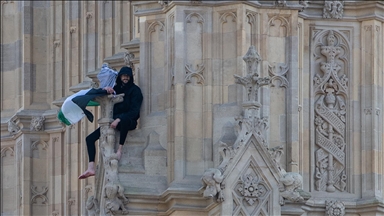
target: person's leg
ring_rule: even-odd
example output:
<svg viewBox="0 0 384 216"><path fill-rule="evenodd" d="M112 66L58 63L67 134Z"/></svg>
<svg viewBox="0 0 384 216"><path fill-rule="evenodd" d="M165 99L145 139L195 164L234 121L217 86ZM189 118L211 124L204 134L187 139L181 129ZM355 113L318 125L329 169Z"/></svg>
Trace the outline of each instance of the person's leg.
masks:
<svg viewBox="0 0 384 216"><path fill-rule="evenodd" d="M88 151L89 161L87 170L81 175L80 174L79 179L84 179L95 175L95 164L94 164L96 152L95 142L100 138L100 128L96 129L96 130L86 137L87 151Z"/></svg>
<svg viewBox="0 0 384 216"><path fill-rule="evenodd" d="M100 137L100 128L97 129L86 137L86 142L89 159L89 162L94 162L95 160L96 150L95 143Z"/></svg>
<svg viewBox="0 0 384 216"><path fill-rule="evenodd" d="M136 128L136 124L130 121L120 121L117 128L120 132L119 146L116 153L118 157L119 161L120 160L122 153L122 149L124 144L129 130L132 130Z"/></svg>

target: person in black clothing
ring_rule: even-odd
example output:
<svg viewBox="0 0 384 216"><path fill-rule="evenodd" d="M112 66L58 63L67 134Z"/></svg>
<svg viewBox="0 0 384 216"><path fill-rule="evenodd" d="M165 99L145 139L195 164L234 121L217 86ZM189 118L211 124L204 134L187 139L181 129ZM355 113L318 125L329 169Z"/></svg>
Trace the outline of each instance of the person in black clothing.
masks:
<svg viewBox="0 0 384 216"><path fill-rule="evenodd" d="M114 93L119 94L124 93L123 102L115 104L113 110L113 117L114 121L111 123L110 127L116 129L120 131L120 136L119 145L118 149L116 153L119 159L121 158L122 148L126 139L129 130L134 130L137 125L137 121L140 116L140 108L143 100L143 96L141 90L138 86L134 84L132 69L128 67L122 67L119 72L116 80L116 84L113 88L109 87L103 88L109 93ZM88 169L81 175L80 174L79 179L84 179L95 175L95 167L94 162L96 153L95 142L99 139L100 135L100 127L86 137L86 141L89 159Z"/></svg>

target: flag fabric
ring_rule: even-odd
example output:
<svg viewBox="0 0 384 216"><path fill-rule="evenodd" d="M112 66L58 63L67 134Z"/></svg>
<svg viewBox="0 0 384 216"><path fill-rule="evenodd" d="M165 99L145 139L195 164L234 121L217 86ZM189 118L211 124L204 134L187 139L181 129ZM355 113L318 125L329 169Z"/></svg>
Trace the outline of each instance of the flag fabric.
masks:
<svg viewBox="0 0 384 216"><path fill-rule="evenodd" d="M86 106L98 106L99 104L92 100L99 96L107 95L107 91L100 88L96 89L92 88L90 89L82 90L68 97L64 102L58 114L58 119L63 123L69 126L75 124L79 121L86 116L89 121L93 123L94 117L92 113L86 109Z"/></svg>

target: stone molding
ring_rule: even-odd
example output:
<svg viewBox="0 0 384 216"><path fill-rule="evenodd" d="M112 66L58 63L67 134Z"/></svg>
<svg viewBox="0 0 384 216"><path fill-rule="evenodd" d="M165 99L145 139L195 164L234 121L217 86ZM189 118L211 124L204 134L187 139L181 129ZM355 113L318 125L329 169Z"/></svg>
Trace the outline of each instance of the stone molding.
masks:
<svg viewBox="0 0 384 216"><path fill-rule="evenodd" d="M334 1L326 0L330 3L326 3L323 1L312 1L304 0L292 1L277 0L273 1L245 1L241 4L246 4L258 8L273 9L277 8L283 10L297 10L301 13L299 15L304 18L311 19L313 18L318 19L323 17L323 11L332 11L332 2L338 2L343 5L343 12L337 11L334 16L341 16L344 20L357 19L363 20L366 19L377 19L382 21L384 20L384 16L380 16L384 10L384 3L379 1L363 2L341 1L340 0ZM175 6L189 6L193 5L192 2L184 1L158 1L157 6L149 7L141 7L141 5L148 5L148 3L142 2L133 2L132 4L137 8L135 11L135 15L142 16L161 13L165 13L172 9ZM236 2L216 1L202 1L197 5L204 6L216 6L214 7L229 5L240 4ZM356 14L357 11L368 10L373 7L376 7L377 13L368 13L357 18L351 14ZM331 4L331 9L325 9L325 4ZM368 3L372 6L367 6Z"/></svg>
<svg viewBox="0 0 384 216"><path fill-rule="evenodd" d="M57 120L57 110L48 110L44 111L36 110L21 110L5 122L1 122L1 137L2 141L9 139L16 139L22 134L30 134L38 132L41 133L43 132L48 133L54 133L61 132L65 131L66 127Z"/></svg>
<svg viewBox="0 0 384 216"><path fill-rule="evenodd" d="M328 2L337 2L342 3L343 7L343 11L341 15L341 10L334 14L341 18L345 21L357 21L372 20L376 20L384 22L384 16L380 15L384 13L384 2L380 1L355 1L357 2L349 1L327 1ZM299 17L303 18L307 20L320 19L329 19L327 18L323 18L323 13L324 9L327 11L329 10L324 8L325 5L325 1L309 1L308 7L299 13ZM356 16L357 13L360 16ZM338 19L335 16L334 19Z"/></svg>

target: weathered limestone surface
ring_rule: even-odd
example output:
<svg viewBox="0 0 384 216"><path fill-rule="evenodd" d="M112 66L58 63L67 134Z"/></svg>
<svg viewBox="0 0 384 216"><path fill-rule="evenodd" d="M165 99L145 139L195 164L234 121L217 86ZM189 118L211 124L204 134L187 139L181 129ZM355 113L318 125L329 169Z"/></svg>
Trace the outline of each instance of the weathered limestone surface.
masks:
<svg viewBox="0 0 384 216"><path fill-rule="evenodd" d="M166 1L1 1L1 215L122 215L252 215L260 213L268 215L384 215L384 114L384 3L380 1L341 1L337 0L315 1L261 1ZM120 161L114 158L117 132L108 128L107 106L88 108L98 120L91 123L85 119L70 128L60 124L55 115L66 97L80 90L98 86L97 73L104 62L118 70L126 64L134 69L135 82L142 88L144 100L137 129L129 132ZM86 167L88 160L84 138L100 125L105 132L97 144L97 176L80 181L76 178Z"/></svg>

